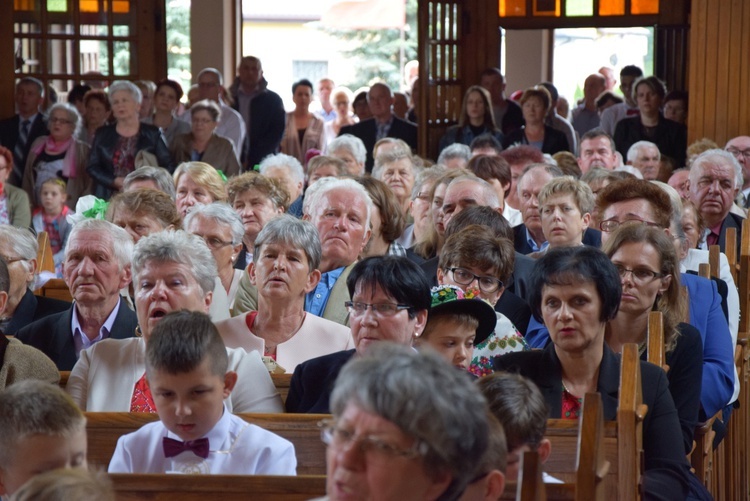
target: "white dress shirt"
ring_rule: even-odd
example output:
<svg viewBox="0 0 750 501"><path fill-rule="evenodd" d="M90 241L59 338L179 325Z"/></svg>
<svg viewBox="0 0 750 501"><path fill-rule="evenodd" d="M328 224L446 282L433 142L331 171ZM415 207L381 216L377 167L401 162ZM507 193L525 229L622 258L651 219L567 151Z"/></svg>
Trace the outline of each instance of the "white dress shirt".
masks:
<svg viewBox="0 0 750 501"><path fill-rule="evenodd" d="M162 442L164 437L182 441L178 436L170 431L159 421L147 424L136 431L120 437L108 469L108 473L154 473L269 475L296 475L297 462L293 444L273 433L251 424L232 414L225 408L221 418L206 436L209 441L209 455L205 460L189 450L170 458L165 457Z"/></svg>

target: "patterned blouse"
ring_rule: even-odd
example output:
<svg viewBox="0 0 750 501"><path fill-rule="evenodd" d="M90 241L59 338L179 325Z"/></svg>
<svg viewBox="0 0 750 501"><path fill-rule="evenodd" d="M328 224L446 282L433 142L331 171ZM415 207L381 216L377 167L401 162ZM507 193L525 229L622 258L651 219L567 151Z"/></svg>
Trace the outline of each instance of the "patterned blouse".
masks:
<svg viewBox="0 0 750 501"><path fill-rule="evenodd" d="M517 329L507 317L496 311L497 319L497 323L494 332L484 341L475 346L474 353L469 370L471 373L479 377L493 373L492 358L509 353L530 350L524 339Z"/></svg>

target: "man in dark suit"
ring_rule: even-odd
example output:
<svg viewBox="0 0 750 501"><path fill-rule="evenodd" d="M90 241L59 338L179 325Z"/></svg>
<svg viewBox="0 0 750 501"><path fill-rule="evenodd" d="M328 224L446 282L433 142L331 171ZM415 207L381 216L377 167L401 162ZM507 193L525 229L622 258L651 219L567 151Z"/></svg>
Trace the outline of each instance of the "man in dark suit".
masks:
<svg viewBox="0 0 750 501"><path fill-rule="evenodd" d="M0 144L13 152L14 163L12 172L8 181L12 185L20 187L26 162L31 144L38 137L49 134L46 124L46 117L41 113L40 108L44 99L44 86L41 81L31 77L25 77L20 80L16 86L15 100L17 112L14 116L0 121Z"/></svg>
<svg viewBox="0 0 750 501"><path fill-rule="evenodd" d="M689 193L691 201L698 208L707 228L704 249L711 245L718 244L722 252L726 252L725 245L727 228L736 228L739 235L744 217L731 212L735 197L741 188L743 176L741 167L735 156L726 151L716 149L707 151L697 157L691 165L689 177ZM737 255L739 255L741 239L737 237Z"/></svg>
<svg viewBox="0 0 750 501"><path fill-rule="evenodd" d="M24 343L35 347L43 352L55 362L59 370L72 370L82 350L105 338L121 339L135 336L138 323L136 315L120 297L119 291L130 283L131 277L130 261L134 244L130 237L123 229L103 220L87 219L75 225L69 237L63 265L63 274L75 301L69 309L34 322L18 331L17 338Z"/></svg>
<svg viewBox="0 0 750 501"><path fill-rule="evenodd" d="M417 147L417 128L415 124L397 117L391 112L394 101L393 93L387 85L382 83L375 83L368 92L368 102L373 117L353 125L342 127L338 135L351 134L361 139L367 150L366 171L371 173L374 163L373 150L377 141L386 137L396 138L405 141L414 151Z"/></svg>
<svg viewBox="0 0 750 501"><path fill-rule="evenodd" d="M247 134L242 157L243 163L249 171L268 155L277 153L284 133L286 118L282 100L279 95L268 89L268 82L264 79L261 61L255 56L246 56L241 59L238 69L238 77L231 89L234 102L233 108L240 113L247 126Z"/></svg>

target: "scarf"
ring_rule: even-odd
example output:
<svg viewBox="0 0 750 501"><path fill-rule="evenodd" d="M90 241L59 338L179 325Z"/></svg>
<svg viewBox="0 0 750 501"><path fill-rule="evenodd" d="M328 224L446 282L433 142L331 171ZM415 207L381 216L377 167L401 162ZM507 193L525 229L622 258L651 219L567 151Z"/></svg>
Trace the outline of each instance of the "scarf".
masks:
<svg viewBox="0 0 750 501"><path fill-rule="evenodd" d="M76 178L77 174L76 169L76 163L75 142L72 137L61 143L56 142L51 136L47 136L45 142L40 142L32 150L35 156L39 156L43 150L52 155L58 155L65 152L65 156L63 160L63 169L62 173L65 178Z"/></svg>

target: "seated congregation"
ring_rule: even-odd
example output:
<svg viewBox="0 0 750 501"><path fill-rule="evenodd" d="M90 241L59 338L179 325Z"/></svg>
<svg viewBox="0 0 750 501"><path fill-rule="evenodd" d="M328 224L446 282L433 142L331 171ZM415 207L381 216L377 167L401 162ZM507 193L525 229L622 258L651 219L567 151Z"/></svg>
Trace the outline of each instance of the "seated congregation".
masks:
<svg viewBox="0 0 750 501"><path fill-rule="evenodd" d="M533 493L555 499L712 499L735 473L748 481L736 440L748 422L746 376L747 286L750 269L750 226L745 224L750 188L750 136L734 137L723 149L707 140L688 146L685 125L662 111L674 97L661 81L627 65L620 74L623 102L597 108L607 98L601 75L588 76L584 99L569 119L557 112L558 92L548 81L521 92L517 103L499 91L503 76L493 67L465 93L460 121L442 136L437 162L416 155L415 108L396 114L392 89L382 82L370 86L360 113L352 113L348 88L334 88L335 111L316 115L307 108L315 86L306 79L294 84L295 110L287 114L263 78L224 89L220 72L204 68L189 108L181 109L182 88L170 79L146 86L113 81L108 90L78 90L82 100L40 109L44 86L33 77L19 79L13 145L0 136L0 363L0 498L45 500L49 490L69 489L69 499L135 499L167 492L182 499L246 499L250 491L262 499L521 499ZM245 57L237 73L248 65L261 66L256 58Z"/></svg>

